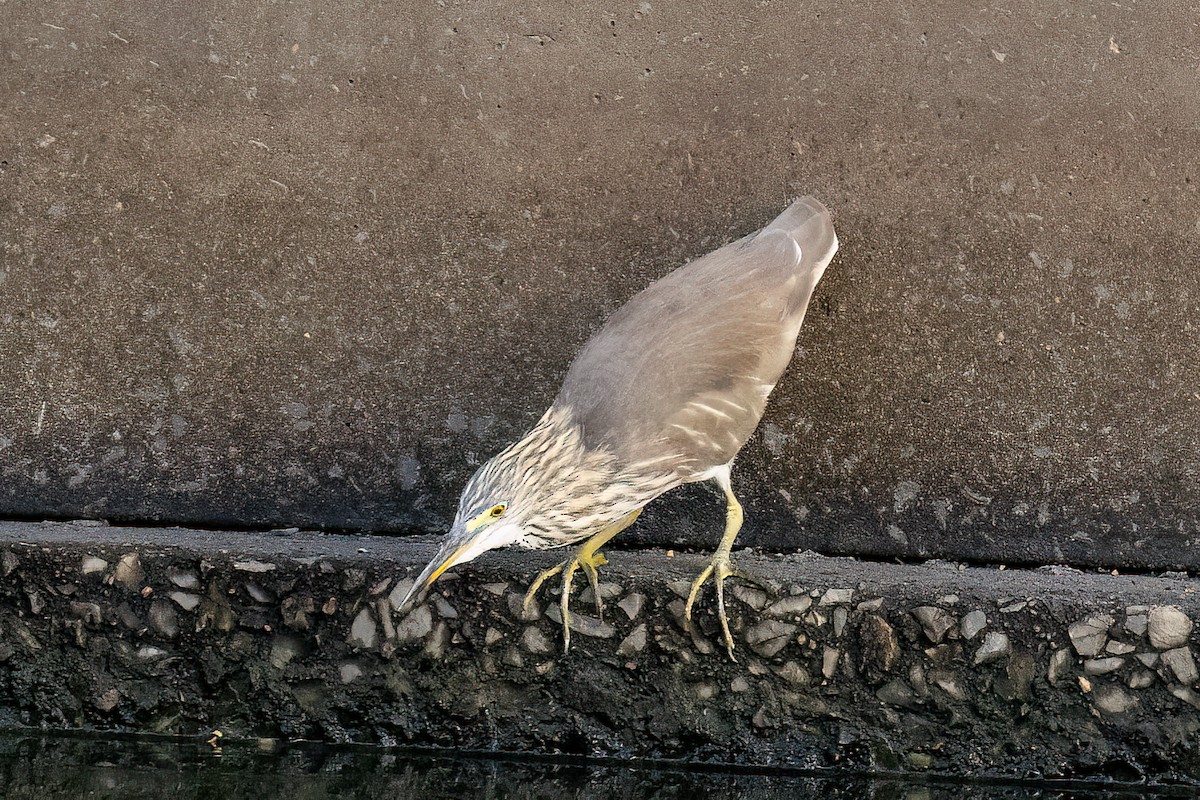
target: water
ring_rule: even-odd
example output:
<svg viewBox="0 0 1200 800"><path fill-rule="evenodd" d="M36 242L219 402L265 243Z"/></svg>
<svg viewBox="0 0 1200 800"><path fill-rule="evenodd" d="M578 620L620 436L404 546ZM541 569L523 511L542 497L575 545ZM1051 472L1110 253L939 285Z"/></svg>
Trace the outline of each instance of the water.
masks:
<svg viewBox="0 0 1200 800"><path fill-rule="evenodd" d="M1073 787L1020 784L992 785L945 782L914 782L858 776L768 775L606 765L584 765L413 754L379 750L221 743L219 748L200 742L129 740L72 737L0 735L0 797L10 800L152 800L313 800L331 798L382 800L772 800L787 798L830 798L834 800L1095 800L1117 798L1193 796L1183 791L1152 792L1145 787Z"/></svg>

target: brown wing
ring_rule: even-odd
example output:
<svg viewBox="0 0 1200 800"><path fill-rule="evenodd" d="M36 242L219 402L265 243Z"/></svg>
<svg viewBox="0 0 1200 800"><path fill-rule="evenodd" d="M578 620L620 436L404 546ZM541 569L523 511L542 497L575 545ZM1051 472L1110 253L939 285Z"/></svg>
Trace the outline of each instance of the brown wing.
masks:
<svg viewBox="0 0 1200 800"><path fill-rule="evenodd" d="M759 233L739 240L673 272L631 299L589 340L569 370L555 405L569 406L582 427L589 446L606 445L630 465L657 462L685 479L731 460L753 432L765 408L766 399L790 359L809 298L838 245L827 209L812 198L803 198Z"/></svg>

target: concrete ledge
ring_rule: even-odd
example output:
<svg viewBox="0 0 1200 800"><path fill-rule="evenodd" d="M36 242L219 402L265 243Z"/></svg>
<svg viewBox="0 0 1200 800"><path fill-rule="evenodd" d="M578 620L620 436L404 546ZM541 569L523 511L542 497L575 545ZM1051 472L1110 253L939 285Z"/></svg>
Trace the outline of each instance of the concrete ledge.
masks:
<svg viewBox="0 0 1200 800"><path fill-rule="evenodd" d="M1081 574L1062 570L1007 571L939 565L898 566L805 555L774 557L741 553L741 565L780 585L780 600L740 588L732 609L742 659L731 664L709 638L689 639L679 624L681 593L706 557L649 551L614 553L601 590L609 595L604 623L590 617L588 597L575 600L581 623L565 658L554 619L521 620L517 611L524 584L552 555L496 554L441 583L430 604L396 620L391 600L432 553L434 540L0 523L0 725L241 735L760 765L988 775L1200 780L1200 760L1194 744L1200 721L1192 622L1200 611L1192 579ZM710 637L716 624L706 605L700 623Z"/></svg>

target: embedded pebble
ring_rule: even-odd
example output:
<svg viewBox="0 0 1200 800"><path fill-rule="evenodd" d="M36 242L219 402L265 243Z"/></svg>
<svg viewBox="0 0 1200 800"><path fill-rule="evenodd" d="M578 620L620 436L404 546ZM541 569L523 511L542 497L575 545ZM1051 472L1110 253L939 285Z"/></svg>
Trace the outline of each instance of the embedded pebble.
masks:
<svg viewBox="0 0 1200 800"><path fill-rule="evenodd" d="M433 605L436 610L439 617L443 619L457 619L459 616L457 609L452 606L446 598L439 594L435 594L432 598Z"/></svg>
<svg viewBox="0 0 1200 800"><path fill-rule="evenodd" d="M522 654L516 647L508 647L501 658L502 663L508 666L521 669L524 665L524 659Z"/></svg>
<svg viewBox="0 0 1200 800"><path fill-rule="evenodd" d="M182 592L171 592L166 596L186 611L191 611L195 609L201 601L201 597L194 594Z"/></svg>
<svg viewBox="0 0 1200 800"><path fill-rule="evenodd" d="M902 707L909 707L916 704L917 697L907 683L898 678L890 681L876 691L876 696L882 701L890 705Z"/></svg>
<svg viewBox="0 0 1200 800"><path fill-rule="evenodd" d="M365 650L373 650L378 642L378 626L369 607L363 607L353 620L347 642L352 647Z"/></svg>
<svg viewBox="0 0 1200 800"><path fill-rule="evenodd" d="M638 593L631 593L621 600L617 605L627 616L631 621L635 619L640 615L646 600L645 595Z"/></svg>
<svg viewBox="0 0 1200 800"><path fill-rule="evenodd" d="M776 670L776 674L781 678L792 685L801 686L807 686L811 684L812 680L810 674L795 661L790 660Z"/></svg>
<svg viewBox="0 0 1200 800"><path fill-rule="evenodd" d="M1156 606L1149 611L1148 630L1151 643L1156 649L1167 650L1180 647L1186 643L1193 627L1192 620L1185 614L1177 608L1172 606Z"/></svg>
<svg viewBox="0 0 1200 800"><path fill-rule="evenodd" d="M988 623L986 615L982 610L974 610L963 616L960 625L960 631L964 639L968 640L972 640L986 627Z"/></svg>
<svg viewBox="0 0 1200 800"><path fill-rule="evenodd" d="M757 611L763 610L767 604L768 594L760 588L738 584L731 589L731 593L740 601Z"/></svg>
<svg viewBox="0 0 1200 800"><path fill-rule="evenodd" d="M1131 653L1136 649L1134 645L1116 640L1111 640L1105 648L1105 652L1117 655L1127 655Z"/></svg>
<svg viewBox="0 0 1200 800"><path fill-rule="evenodd" d="M388 598L393 608L400 608L401 603L415 583L412 578L405 578L397 582L388 596Z"/></svg>
<svg viewBox="0 0 1200 800"><path fill-rule="evenodd" d="M169 654L166 650L154 646L146 645L138 649L136 655L139 660L146 661L151 661L160 659Z"/></svg>
<svg viewBox="0 0 1200 800"><path fill-rule="evenodd" d="M667 583L668 588L680 598L686 600L690 593L692 582L687 580L678 580ZM734 589L735 596L738 588L745 588L739 586Z"/></svg>
<svg viewBox="0 0 1200 800"><path fill-rule="evenodd" d="M425 638L433 629L433 616L429 605L424 604L419 606L406 616L395 629L395 638L401 642L414 641Z"/></svg>
<svg viewBox="0 0 1200 800"><path fill-rule="evenodd" d="M19 565L19 559L12 551L6 550L0 556L0 567L3 571L3 575L6 577L12 573Z"/></svg>
<svg viewBox="0 0 1200 800"><path fill-rule="evenodd" d="M693 687L697 698L701 700L710 700L716 695L717 691L716 687L712 684L707 682L703 682L697 684Z"/></svg>
<svg viewBox="0 0 1200 800"><path fill-rule="evenodd" d="M839 604L848 604L853 600L854 590L851 588L829 588L822 596L818 605L825 606Z"/></svg>
<svg viewBox="0 0 1200 800"><path fill-rule="evenodd" d="M82 558L81 567L81 572L84 576L103 572L108 568L108 563L105 559L93 556Z"/></svg>
<svg viewBox="0 0 1200 800"><path fill-rule="evenodd" d="M744 676L738 676L732 680L730 687L731 692L738 693L742 693L748 691L750 687L749 683Z"/></svg>
<svg viewBox="0 0 1200 800"><path fill-rule="evenodd" d="M247 592L254 601L261 604L268 604L272 603L277 599L272 591L254 582L246 582L245 587Z"/></svg>
<svg viewBox="0 0 1200 800"><path fill-rule="evenodd" d="M1113 618L1107 614L1095 614L1070 626L1068 633L1073 646L1078 654L1085 657L1093 657L1099 654L1105 646L1108 636L1108 632L1113 623Z"/></svg>
<svg viewBox="0 0 1200 800"><path fill-rule="evenodd" d="M131 552L122 556L116 566L113 577L115 581L129 590L140 589L145 574L140 562L140 555L136 552Z"/></svg>
<svg viewBox="0 0 1200 800"><path fill-rule="evenodd" d="M440 659L445 653L447 649L451 638L449 626L443 621L439 621L432 633L426 640L424 650L425 654L430 657L436 659Z"/></svg>
<svg viewBox="0 0 1200 800"><path fill-rule="evenodd" d="M1128 679L1128 686L1132 689L1140 689L1148 687L1153 683L1155 676L1151 671L1142 669L1134 672Z"/></svg>
<svg viewBox="0 0 1200 800"><path fill-rule="evenodd" d="M1146 634L1149 624L1148 610L1141 613L1129 613L1127 609L1128 616L1125 621L1124 626L1126 632L1135 637L1139 637Z"/></svg>
<svg viewBox="0 0 1200 800"><path fill-rule="evenodd" d="M522 645L526 650L535 655L546 655L552 653L554 649L553 645L547 636L537 626L532 626L525 628L521 638Z"/></svg>
<svg viewBox="0 0 1200 800"><path fill-rule="evenodd" d="M760 655L766 657L774 656L786 647L792 637L798 629L797 625L783 622L778 620L771 619L762 621L748 629L745 634L745 639L751 650Z"/></svg>
<svg viewBox="0 0 1200 800"><path fill-rule="evenodd" d="M785 617L803 614L812 606L812 598L805 594L786 597L772 604L765 609L765 614L774 617Z"/></svg>
<svg viewBox="0 0 1200 800"><path fill-rule="evenodd" d="M600 596L602 601L609 601L620 595L622 589L618 584L607 582L600 582L598 585ZM585 603L595 605L594 592L589 585L580 595L580 600Z"/></svg>
<svg viewBox="0 0 1200 800"><path fill-rule="evenodd" d="M348 662L341 665L339 669L340 680L343 685L351 683L362 677L363 671L361 667L351 662Z"/></svg>
<svg viewBox="0 0 1200 800"><path fill-rule="evenodd" d="M1137 653L1134 657L1142 664L1147 667L1154 667L1158 662L1160 654L1151 652L1149 653Z"/></svg>
<svg viewBox="0 0 1200 800"><path fill-rule="evenodd" d="M174 606L166 600L158 599L151 603L147 616L147 622L150 628L163 637L170 639L175 638L179 631L178 616Z"/></svg>
<svg viewBox="0 0 1200 800"><path fill-rule="evenodd" d="M501 597L508 591L510 584L505 582L497 582L495 583L487 583L482 585L483 589L494 596ZM408 584L411 586L411 579Z"/></svg>
<svg viewBox="0 0 1200 800"><path fill-rule="evenodd" d="M826 679L830 679L834 676L840 656L840 650L830 647L825 647L823 652L822 661L822 674Z"/></svg>
<svg viewBox="0 0 1200 800"><path fill-rule="evenodd" d="M573 632L595 638L611 638L616 635L616 630L611 624L604 622L597 618L574 611L571 611L569 616L570 620L570 627ZM546 612L547 617L560 624L562 620L560 609L558 605L553 605Z"/></svg>
<svg viewBox="0 0 1200 800"><path fill-rule="evenodd" d="M278 568L276 564L254 560L247 561L235 561L232 567L236 570L251 573L264 573L272 571Z"/></svg>
<svg viewBox="0 0 1200 800"><path fill-rule="evenodd" d="M491 646L503 638L503 634L497 629L493 627L490 627L486 630L484 640L485 646Z"/></svg>
<svg viewBox="0 0 1200 800"><path fill-rule="evenodd" d="M200 578L194 571L186 570L171 570L168 574L169 581L177 587L182 589L191 590L195 590L200 588Z"/></svg>
<svg viewBox="0 0 1200 800"><path fill-rule="evenodd" d="M1049 661L1047 675L1047 682L1054 686L1057 686L1059 679L1068 673L1073 662L1070 652L1065 648L1053 651Z"/></svg>
<svg viewBox="0 0 1200 800"><path fill-rule="evenodd" d="M849 614L848 610L844 606L839 606L833 610L833 629L835 637L841 637L847 623Z"/></svg>
<svg viewBox="0 0 1200 800"><path fill-rule="evenodd" d="M72 601L70 604L71 615L75 618L83 621L88 624L100 624L102 617L102 612L100 606L94 603Z"/></svg>
<svg viewBox="0 0 1200 800"><path fill-rule="evenodd" d="M648 629L645 623L636 626L631 633L622 640L617 649L617 654L623 656L634 655L641 652L646 647L648 640Z"/></svg>
<svg viewBox="0 0 1200 800"><path fill-rule="evenodd" d="M974 664L978 666L998 660L1010 654L1012 650L1009 638L1005 633L998 631L992 631L987 633L981 646L976 652L974 658Z"/></svg>
<svg viewBox="0 0 1200 800"><path fill-rule="evenodd" d="M270 663L277 669L281 669L302 653L305 648L303 641L296 637L288 635L277 635L272 641L270 653Z"/></svg>
<svg viewBox="0 0 1200 800"><path fill-rule="evenodd" d="M1171 671L1180 683L1189 685L1195 683L1200 677L1194 658L1189 648L1181 647L1161 653L1161 664Z"/></svg>
<svg viewBox="0 0 1200 800"><path fill-rule="evenodd" d="M956 621L954 615L944 609L934 606L921 606L912 610L912 614L920 624L926 637L934 644L940 644L946 636L947 632L953 628Z"/></svg>
<svg viewBox="0 0 1200 800"><path fill-rule="evenodd" d="M966 692L962 689L953 673L940 671L931 673L930 678L933 683L953 699L960 702L966 700L967 696Z"/></svg>
<svg viewBox="0 0 1200 800"><path fill-rule="evenodd" d="M866 670L874 670L882 673L890 671L899 657L900 652L897 638L893 628L888 622L878 615L866 615L859 627L860 651L860 665Z"/></svg>
<svg viewBox="0 0 1200 800"><path fill-rule="evenodd" d="M1101 711L1108 714L1121 714L1129 711L1137 706L1137 699L1118 686L1105 684L1096 687L1093 693L1093 700L1097 708Z"/></svg>
<svg viewBox="0 0 1200 800"><path fill-rule="evenodd" d="M860 613L874 612L879 610L883 605L883 598L881 597L861 602L856 606L856 610Z"/></svg>
<svg viewBox="0 0 1200 800"><path fill-rule="evenodd" d="M106 713L110 712L119 704L121 697L119 690L115 688L110 688L93 701L93 705L102 712Z"/></svg>
<svg viewBox="0 0 1200 800"><path fill-rule="evenodd" d="M1084 670L1087 675L1104 675L1115 671L1121 668L1125 663L1125 659L1121 657L1112 656L1114 657L1097 658L1089 659L1084 662Z"/></svg>
<svg viewBox="0 0 1200 800"><path fill-rule="evenodd" d="M1195 708L1200 709L1200 695L1191 688L1186 686L1172 686L1168 689L1172 695Z"/></svg>

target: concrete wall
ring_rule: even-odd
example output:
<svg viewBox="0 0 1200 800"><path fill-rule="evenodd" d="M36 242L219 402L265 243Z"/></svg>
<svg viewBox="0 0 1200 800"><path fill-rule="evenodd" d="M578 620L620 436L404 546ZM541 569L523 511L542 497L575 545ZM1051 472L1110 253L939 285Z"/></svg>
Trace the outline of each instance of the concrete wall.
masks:
<svg viewBox="0 0 1200 800"><path fill-rule="evenodd" d="M748 504L747 544L885 555L1199 567L1198 380L1200 80L1196 17L1190 4L1049 3L995 8L960 2L791 4L549 2L527 10L503 3L114 3L8 1L0 16L0 514L223 524L437 530L447 522L463 479L541 414L574 352L609 312L657 275L765 222L793 195L813 192L835 209L843 249L818 292L796 359L734 480ZM719 503L695 491L648 514L630 538L714 541Z"/></svg>

